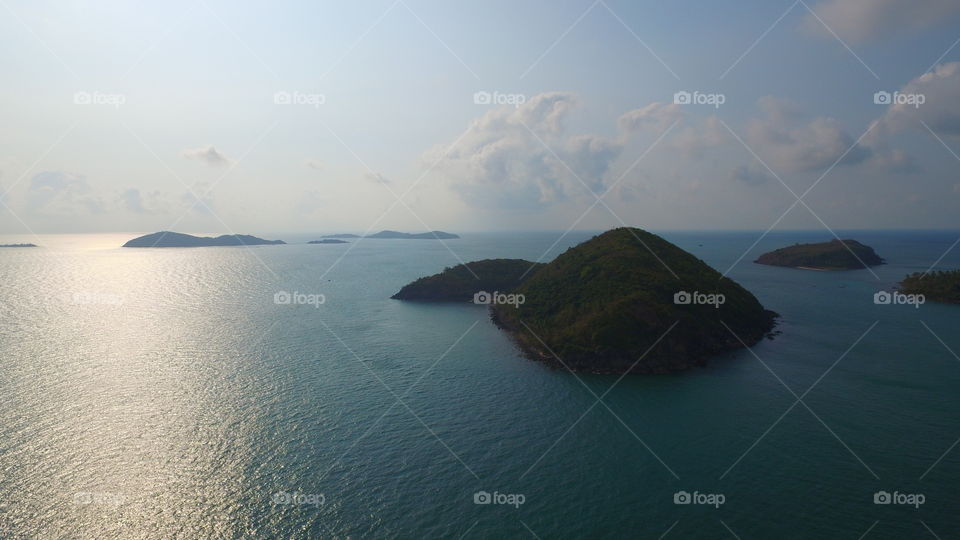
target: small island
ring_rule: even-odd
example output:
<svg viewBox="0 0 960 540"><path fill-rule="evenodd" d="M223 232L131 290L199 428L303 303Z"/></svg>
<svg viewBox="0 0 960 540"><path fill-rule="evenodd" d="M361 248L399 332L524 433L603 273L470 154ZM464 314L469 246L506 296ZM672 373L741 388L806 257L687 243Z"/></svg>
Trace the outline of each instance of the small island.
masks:
<svg viewBox="0 0 960 540"><path fill-rule="evenodd" d="M323 235L319 238L325 239L330 238L334 239L351 238L360 238L360 235L353 234L347 233L340 233L338 234Z"/></svg>
<svg viewBox="0 0 960 540"><path fill-rule="evenodd" d="M393 239L456 239L460 238L458 235L441 231L431 231L424 233L406 233L389 230L385 230L374 234L366 236L366 238Z"/></svg>
<svg viewBox="0 0 960 540"><path fill-rule="evenodd" d="M718 354L753 345L772 332L777 314L764 308L751 293L689 253L654 234L633 227L610 230L564 252L553 261L527 271L532 263L520 260L498 259L467 263L481 279L477 280L461 265L407 285L393 298L463 301L482 291L503 293L504 304L488 294L482 303L491 305L491 318L500 328L508 332L526 357L577 372L606 373L666 373L699 367ZM497 280L488 271L505 271ZM508 285L522 275L521 282L513 288Z"/></svg>
<svg viewBox="0 0 960 540"><path fill-rule="evenodd" d="M470 302L478 292L484 291L492 293L498 291L508 291L515 288L546 264L532 262L520 259L486 259L456 266L434 275L421 278L405 286L390 298L404 300Z"/></svg>
<svg viewBox="0 0 960 540"><path fill-rule="evenodd" d="M753 262L759 264L813 270L846 270L861 269L884 264L884 260L876 254L872 248L854 240L835 240L829 242L800 244L778 249L764 254Z"/></svg>
<svg viewBox="0 0 960 540"><path fill-rule="evenodd" d="M200 237L187 234L166 231L162 231L135 238L125 243L122 247L133 248L197 247L240 246L271 245L286 244L280 240L265 240L251 235L224 235L216 237Z"/></svg>
<svg viewBox="0 0 960 540"><path fill-rule="evenodd" d="M315 240L307 242L309 244L345 244L349 243L349 242L335 238L324 238L320 240Z"/></svg>
<svg viewBox="0 0 960 540"><path fill-rule="evenodd" d="M31 243L21 243L19 244L6 244L0 245L0 248L34 248L39 246Z"/></svg>
<svg viewBox="0 0 960 540"><path fill-rule="evenodd" d="M901 283L901 292L905 294L922 294L928 300L945 303L960 304L960 269L951 271L939 271L927 273L914 273L907 276Z"/></svg>

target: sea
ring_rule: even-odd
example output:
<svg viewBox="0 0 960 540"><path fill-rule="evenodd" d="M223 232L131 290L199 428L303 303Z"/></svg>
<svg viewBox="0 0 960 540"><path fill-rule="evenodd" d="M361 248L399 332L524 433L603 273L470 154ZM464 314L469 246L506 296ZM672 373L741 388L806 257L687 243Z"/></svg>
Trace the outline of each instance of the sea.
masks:
<svg viewBox="0 0 960 540"><path fill-rule="evenodd" d="M751 262L761 253L784 245L833 239L828 231L658 232L749 289L780 317L776 336L753 347L715 358L705 368L669 375L578 375L524 358L481 305L412 303L389 299L405 283L466 261L501 257L548 261L595 232L464 233L455 241L354 239L343 245L306 245L315 236L283 235L289 245L215 248L126 249L119 246L137 234L2 236L0 243L31 241L40 248L0 250L0 538L813 538L960 538L960 305L875 300L909 273L960 268L960 233L953 231L859 231L838 232L875 248L888 264L868 270L826 272L761 266Z"/></svg>

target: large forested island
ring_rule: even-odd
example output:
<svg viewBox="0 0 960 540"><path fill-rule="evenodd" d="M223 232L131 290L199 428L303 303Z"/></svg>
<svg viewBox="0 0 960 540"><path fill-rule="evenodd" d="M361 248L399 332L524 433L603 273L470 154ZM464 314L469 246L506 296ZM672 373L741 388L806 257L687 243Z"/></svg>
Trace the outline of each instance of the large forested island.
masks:
<svg viewBox="0 0 960 540"><path fill-rule="evenodd" d="M939 302L960 304L960 269L951 271L939 271L927 273L916 273L908 275L901 283L901 292L908 294L923 294L926 299Z"/></svg>
<svg viewBox="0 0 960 540"><path fill-rule="evenodd" d="M498 287L499 292L523 295L523 303L492 305L493 322L510 333L526 356L576 371L603 373L664 373L698 367L717 354L755 344L774 328L776 314L764 308L751 293L697 258L656 235L639 229L623 228L608 231L566 251L550 263L534 267L516 287ZM491 275L475 271L500 267L506 272L499 284L507 284L533 262L499 259L467 264L481 277L479 281L460 265L406 286L395 298L467 300L478 290L492 292ZM677 302L675 294L724 295L723 304Z"/></svg>
<svg viewBox="0 0 960 540"><path fill-rule="evenodd" d="M753 262L760 264L804 269L821 270L844 270L859 269L884 264L884 260L876 254L872 248L854 240L835 240L827 242L819 243L798 244L763 254Z"/></svg>
<svg viewBox="0 0 960 540"><path fill-rule="evenodd" d="M224 235L216 237L200 237L187 234L166 231L162 231L135 238L125 243L122 247L141 247L145 248L182 247L242 246L286 244L281 240L265 240L251 235Z"/></svg>

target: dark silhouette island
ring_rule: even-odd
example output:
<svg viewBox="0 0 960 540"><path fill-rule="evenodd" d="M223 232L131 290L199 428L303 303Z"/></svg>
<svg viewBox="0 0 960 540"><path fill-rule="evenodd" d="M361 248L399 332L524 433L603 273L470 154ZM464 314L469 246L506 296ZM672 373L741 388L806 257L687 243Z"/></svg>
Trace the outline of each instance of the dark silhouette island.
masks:
<svg viewBox="0 0 960 540"><path fill-rule="evenodd" d="M926 299L938 302L960 304L960 269L951 271L939 271L927 273L914 273L907 276L901 283L901 292L905 294L922 294Z"/></svg>
<svg viewBox="0 0 960 540"><path fill-rule="evenodd" d="M309 241L308 244L345 244L350 243L336 238L324 238L320 240Z"/></svg>
<svg viewBox="0 0 960 540"><path fill-rule="evenodd" d="M845 270L860 269L884 264L884 260L876 254L872 248L857 241L848 239L819 243L798 244L763 254L753 262L760 264L804 269L823 270Z"/></svg>
<svg viewBox="0 0 960 540"><path fill-rule="evenodd" d="M22 243L18 244L6 244L0 245L0 248L31 248L38 247L37 245L30 243Z"/></svg>
<svg viewBox="0 0 960 540"><path fill-rule="evenodd" d="M166 231L162 231L135 238L125 243L122 247L158 248L169 247L200 247L233 246L272 245L285 244L282 240L265 240L251 235L224 235L216 237L199 237L187 234Z"/></svg>
<svg viewBox="0 0 960 540"><path fill-rule="evenodd" d="M658 236L639 229L621 228L608 231L566 251L548 264L538 265L522 278L519 271L535 263L501 259L467 263L481 279L477 280L460 266L414 282L403 288L394 298L464 301L480 291L494 293L493 288L509 301L500 304L491 294L484 295L484 303L490 302L492 321L509 333L527 357L580 372L607 373L666 373L701 366L715 355L753 345L772 332L777 314L764 308L751 293L689 253ZM499 268L505 272L500 277L488 273ZM723 302L706 303L707 298L719 299L722 294ZM514 303L510 303L508 294L513 294Z"/></svg>

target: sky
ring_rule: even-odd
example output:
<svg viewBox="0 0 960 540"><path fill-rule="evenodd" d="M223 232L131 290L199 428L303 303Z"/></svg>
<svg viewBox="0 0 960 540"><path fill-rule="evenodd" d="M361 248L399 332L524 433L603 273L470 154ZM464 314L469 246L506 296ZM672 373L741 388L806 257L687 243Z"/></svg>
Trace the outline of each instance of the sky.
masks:
<svg viewBox="0 0 960 540"><path fill-rule="evenodd" d="M176 231L229 233L306 232L542 230L596 230L626 225L658 230L925 228L960 229L960 3L955 0L862 0L652 1L586 0L457 2L412 0L241 3L210 0L184 2L3 0L0 14L0 231L7 234Z"/></svg>

